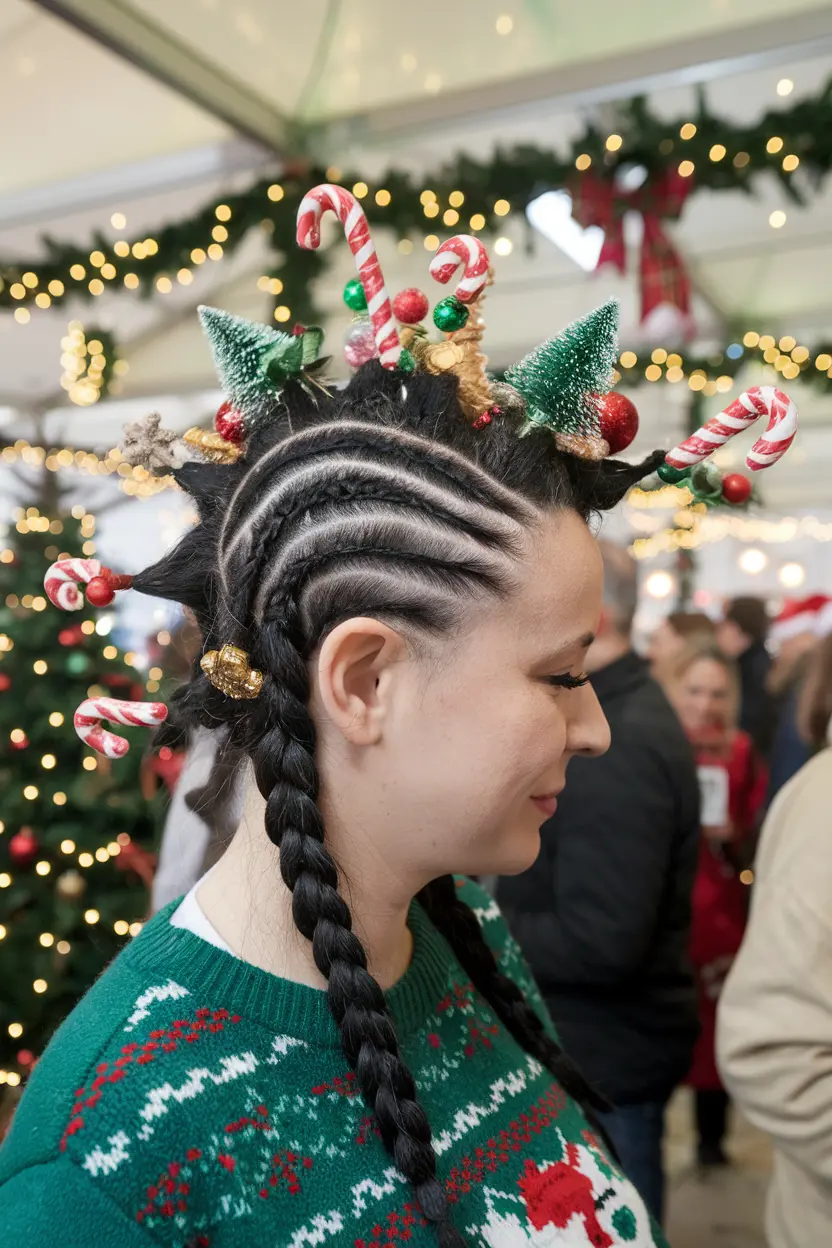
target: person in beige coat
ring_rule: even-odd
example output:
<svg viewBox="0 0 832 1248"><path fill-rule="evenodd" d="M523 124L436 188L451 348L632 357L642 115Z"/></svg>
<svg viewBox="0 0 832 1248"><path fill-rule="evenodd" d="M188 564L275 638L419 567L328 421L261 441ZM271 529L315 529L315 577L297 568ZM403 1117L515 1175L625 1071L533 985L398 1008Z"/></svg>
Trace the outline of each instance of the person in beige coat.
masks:
<svg viewBox="0 0 832 1248"><path fill-rule="evenodd" d="M832 1243L832 752L829 732L832 715L832 637L828 637L814 657L801 702L799 717L804 738L819 751L778 794L765 822L758 849L751 916L743 945L721 995L718 1022L718 1059L725 1084L750 1120L772 1138L775 1152L774 1173L767 1205L766 1232L770 1248L824 1248Z"/></svg>

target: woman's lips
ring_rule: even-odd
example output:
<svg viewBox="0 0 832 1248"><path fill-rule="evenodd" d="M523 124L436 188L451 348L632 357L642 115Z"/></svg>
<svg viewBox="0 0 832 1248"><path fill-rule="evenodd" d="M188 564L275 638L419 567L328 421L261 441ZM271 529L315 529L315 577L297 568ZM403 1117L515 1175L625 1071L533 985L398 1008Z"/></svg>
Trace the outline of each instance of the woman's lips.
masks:
<svg viewBox="0 0 832 1248"><path fill-rule="evenodd" d="M531 796L532 803L543 813L546 818L551 818L554 814L557 808L557 794L552 794L548 795Z"/></svg>

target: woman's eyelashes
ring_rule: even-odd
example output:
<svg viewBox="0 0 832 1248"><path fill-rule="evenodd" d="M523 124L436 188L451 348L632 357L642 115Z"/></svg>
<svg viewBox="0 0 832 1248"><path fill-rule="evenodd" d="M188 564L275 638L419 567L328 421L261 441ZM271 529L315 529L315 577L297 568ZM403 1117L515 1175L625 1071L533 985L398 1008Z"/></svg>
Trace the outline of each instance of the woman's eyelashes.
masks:
<svg viewBox="0 0 832 1248"><path fill-rule="evenodd" d="M588 684L590 677L586 672L576 676L567 673L565 674L550 676L545 678L547 683L556 687L568 689L576 689Z"/></svg>

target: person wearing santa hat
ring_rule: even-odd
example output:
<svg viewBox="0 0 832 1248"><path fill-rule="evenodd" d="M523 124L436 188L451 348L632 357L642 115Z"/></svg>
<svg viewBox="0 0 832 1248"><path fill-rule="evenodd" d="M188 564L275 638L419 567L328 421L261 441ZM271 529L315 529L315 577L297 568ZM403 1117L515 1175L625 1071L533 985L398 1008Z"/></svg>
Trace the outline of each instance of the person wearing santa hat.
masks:
<svg viewBox="0 0 832 1248"><path fill-rule="evenodd" d="M769 636L777 649L776 658L769 675L769 692L779 700L778 722L770 759L768 805L779 791L808 760L809 748L799 731L797 723L797 706L810 658L822 638L832 632L832 600L827 595L816 593L801 599L788 601L773 623Z"/></svg>

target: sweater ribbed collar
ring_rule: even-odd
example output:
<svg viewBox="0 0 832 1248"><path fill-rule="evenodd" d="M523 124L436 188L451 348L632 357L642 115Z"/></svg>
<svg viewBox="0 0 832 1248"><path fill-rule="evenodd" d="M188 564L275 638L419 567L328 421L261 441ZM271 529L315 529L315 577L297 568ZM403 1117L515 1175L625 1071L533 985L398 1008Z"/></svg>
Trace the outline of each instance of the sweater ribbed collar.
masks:
<svg viewBox="0 0 832 1248"><path fill-rule="evenodd" d="M121 958L146 979L151 975L164 984L169 978L216 1008L220 1006L271 1029L323 1047L341 1048L340 1034L329 1010L325 991L277 976L222 951L190 931L172 925L169 920L182 899L177 899L156 914L123 953ZM385 994L400 1039L422 1026L446 992L450 973L462 974L450 949L416 900L412 901L407 922L413 937L413 960L402 978Z"/></svg>

